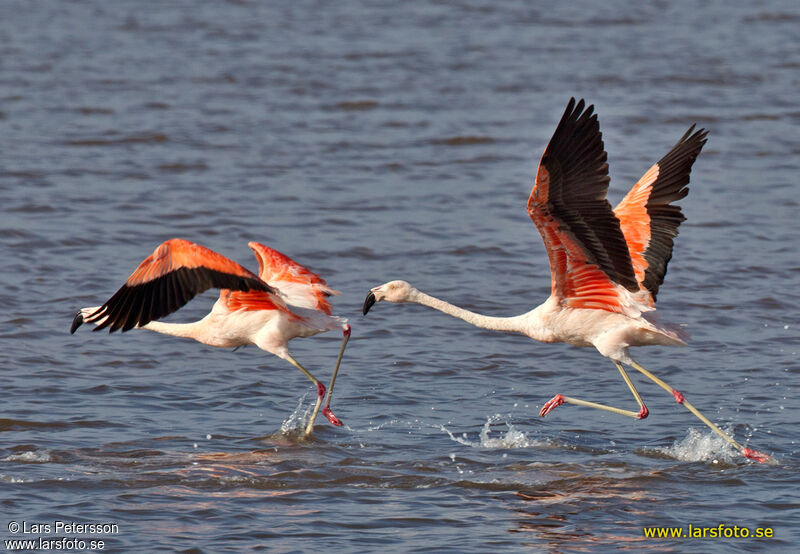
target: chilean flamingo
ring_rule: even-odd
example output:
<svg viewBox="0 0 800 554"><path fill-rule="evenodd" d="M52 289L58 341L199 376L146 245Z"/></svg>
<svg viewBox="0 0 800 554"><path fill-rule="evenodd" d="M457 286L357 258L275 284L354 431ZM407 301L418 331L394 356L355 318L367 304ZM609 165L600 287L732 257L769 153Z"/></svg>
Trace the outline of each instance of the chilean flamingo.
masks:
<svg viewBox="0 0 800 554"><path fill-rule="evenodd" d="M328 297L339 293L328 286L322 278L278 251L256 242L248 243L259 263L258 276L235 262L209 249L185 240L176 238L166 241L138 266L120 289L101 307L81 308L74 319L69 332L74 333L83 322L96 323L95 331L106 328L113 332L119 329L124 332L136 327L178 337L190 338L211 346L229 348L252 344L291 363L316 385L318 394L314 410L305 430L306 435L310 434L327 388L289 354L288 343L292 338L312 336L330 330L342 328L343 338L322 412L333 425L342 426L341 421L330 411L330 400L338 370L351 332L346 320L332 315ZM157 321L187 304L194 297L210 288L221 289L219 298L207 316L197 322L180 324Z"/></svg>
<svg viewBox="0 0 800 554"><path fill-rule="evenodd" d="M364 315L378 301L419 303L483 328L522 334L541 342L561 342L582 347L594 346L602 355L612 360L632 393L639 407L638 411L627 410L558 394L544 405L539 415L543 417L564 402L603 410L639 419L647 418L648 411L622 364L634 368L672 394L674 398L746 457L762 462L767 461L769 456L739 444L703 415L678 391L634 361L627 350L632 346L661 345L671 346L686 345L679 333L646 320L643 314L655 310L656 295L665 275L679 224L685 219L679 206L671 204L687 195L691 167L706 141L707 131L690 128L678 142L659 162L652 166L613 210L606 197L609 182L607 158L593 105L584 110L584 100L569 103L542 157L526 209L543 238L549 258L552 283L551 295L543 304L517 317L491 317L471 312L419 291L403 280L392 281L371 289L367 295L363 308Z"/></svg>

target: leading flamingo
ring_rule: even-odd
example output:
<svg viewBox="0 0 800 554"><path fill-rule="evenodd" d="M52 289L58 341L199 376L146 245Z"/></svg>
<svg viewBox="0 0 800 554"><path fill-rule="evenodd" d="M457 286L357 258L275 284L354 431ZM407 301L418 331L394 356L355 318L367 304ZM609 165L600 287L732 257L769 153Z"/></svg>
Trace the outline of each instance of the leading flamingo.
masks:
<svg viewBox="0 0 800 554"><path fill-rule="evenodd" d="M259 263L259 275L254 274L237 263L207 248L183 239L174 238L163 243L137 267L121 288L102 306L81 309L74 318L70 331L74 333L83 322L96 323L95 331L106 328L111 332L140 328L178 337L190 338L210 346L232 348L252 344L291 363L316 385L318 394L314 409L305 429L305 435L310 434L327 388L289 354L288 343L293 338L310 336L330 330L343 329L343 338L322 412L333 425L342 426L341 421L330 411L330 401L336 377L351 330L346 320L332 315L328 297L340 293L328 286L322 278L283 254L257 242L248 243ZM197 322L180 324L157 321L188 303L194 297L210 288L221 288L219 298L205 317Z"/></svg>
<svg viewBox="0 0 800 554"><path fill-rule="evenodd" d="M685 219L679 206L671 204L687 195L691 168L706 141L707 131L692 126L666 155L646 172L613 211L606 197L609 182L607 158L594 108L572 98L541 158L526 210L543 237L549 259L552 283L551 294L545 302L529 312L513 317L492 317L471 312L419 291L405 281L395 280L370 289L362 309L365 316L375 302L417 303L440 311L482 328L522 334L541 342L561 342L580 347L594 347L615 364L639 406L638 412L558 394L543 406L539 415L543 417L562 404L567 403L608 411L637 419L647 418L648 410L622 364L634 368L672 394L674 398L746 457L764 463L770 456L741 445L703 415L678 391L637 363L629 354L629 347L651 345L682 346L686 343L676 331L654 324L643 316L654 310L657 292L664 278L680 223Z"/></svg>

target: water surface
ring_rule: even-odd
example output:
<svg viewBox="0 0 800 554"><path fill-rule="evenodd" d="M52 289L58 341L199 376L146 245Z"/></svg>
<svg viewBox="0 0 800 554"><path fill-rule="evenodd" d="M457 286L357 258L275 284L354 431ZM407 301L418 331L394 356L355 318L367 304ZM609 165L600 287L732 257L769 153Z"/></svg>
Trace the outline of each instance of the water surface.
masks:
<svg viewBox="0 0 800 554"><path fill-rule="evenodd" d="M376 2L130 2L9 1L0 4L0 305L0 362L5 382L0 427L0 535L7 540L9 522L114 522L120 532L101 536L114 551L484 551L686 550L687 541L644 539L644 526L772 526L775 539L692 542L693 550L788 550L798 542L798 318L797 189L800 14L794 2L658 3L417 2L388 7ZM537 410L557 392L628 407L634 403L613 365L595 352L482 331L419 306L377 305L366 319L359 310L368 288L397 277L466 308L492 315L517 315L545 300L550 286L545 250L524 208L539 157L570 96L585 97L597 107L609 156L612 203L695 122L710 130L710 140L694 168L684 223L659 301L662 320L687 325L689 348L642 348L633 354L742 442L772 454L779 463L770 467L745 461L660 389L635 377L652 415L644 422L567 406L540 420ZM354 329L333 402L344 428L321 422L310 441L296 437L315 395L308 381L289 365L252 347L233 352L148 333L67 333L75 309L103 302L159 243L176 236L199 242L255 269L248 240L270 244L320 273L342 293L334 305ZM325 380L330 375L340 338L331 334L293 342L294 355ZM176 315L176 321L200 317L214 300L209 292Z"/></svg>

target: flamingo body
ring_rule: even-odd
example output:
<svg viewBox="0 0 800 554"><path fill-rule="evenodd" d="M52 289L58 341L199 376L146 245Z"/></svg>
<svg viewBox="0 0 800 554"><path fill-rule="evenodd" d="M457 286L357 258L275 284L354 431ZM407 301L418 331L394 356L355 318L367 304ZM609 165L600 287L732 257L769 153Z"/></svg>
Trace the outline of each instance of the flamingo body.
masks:
<svg viewBox="0 0 800 554"><path fill-rule="evenodd" d="M617 361L628 362L627 347L656 345L671 346L684 346L685 342L672 330L658 327L643 317L634 317L621 313L598 309L574 308L562 308L554 297L525 316L527 327L525 334L530 337L543 342L561 342L580 347L594 347L603 355Z"/></svg>
<svg viewBox="0 0 800 554"><path fill-rule="evenodd" d="M108 328L110 332L140 328L174 336L192 339L210 346L225 348L234 348L251 344L290 362L317 385L318 400L305 433L310 432L327 388L291 356L287 343L295 338L312 336L330 330L343 329L343 341L331 381L323 414L335 425L342 425L329 409L330 397L346 343L350 335L350 328L345 319L332 315L328 296L339 294L320 277L282 253L256 242L249 243L259 263L259 275L254 274L237 263L207 248L183 239L171 239L158 246L155 251L140 264L117 292L103 306L81 309L75 317L70 330L73 334L82 323L89 322L96 324L95 330ZM175 311L209 288L220 288L219 297L208 314L200 320L192 323L170 323L157 320Z"/></svg>
<svg viewBox="0 0 800 554"><path fill-rule="evenodd" d="M561 342L580 347L593 347L614 362L639 405L637 412L577 399L558 394L543 406L539 416L544 416L562 403L572 403L642 419L650 413L621 364L632 366L672 394L674 398L746 456L761 461L768 459L766 455L741 446L693 407L682 394L636 363L630 355L629 347L650 345L681 346L686 344L678 331L648 321L647 314L655 309L655 301L672 255L674 238L684 217L679 206L672 203L687 196L691 168L706 141L707 132L691 127L666 155L649 169L614 209L606 198L609 183L607 159L597 118L591 106L572 98L541 158L527 206L527 212L541 235L548 255L551 277L551 294L543 304L526 313L512 317L493 317L474 313L419 291L403 280L391 281L370 290L363 306L364 315L378 301L419 303L484 328L522 334L541 342Z"/></svg>

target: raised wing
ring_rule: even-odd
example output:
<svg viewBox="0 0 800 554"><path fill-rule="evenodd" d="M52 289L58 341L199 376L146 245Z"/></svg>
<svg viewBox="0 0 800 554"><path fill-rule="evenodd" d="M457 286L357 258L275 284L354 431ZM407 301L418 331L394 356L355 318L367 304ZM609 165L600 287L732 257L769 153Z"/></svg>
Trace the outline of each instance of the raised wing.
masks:
<svg viewBox="0 0 800 554"><path fill-rule="evenodd" d="M87 322L107 318L94 329L109 328L110 333L119 329L126 331L137 326L142 326L176 311L187 303L195 296L210 288L230 289L242 291L252 291L275 292L273 288L241 265L207 248L183 239L171 239L162 244L138 266L125 283L106 303L88 317Z"/></svg>
<svg viewBox="0 0 800 554"><path fill-rule="evenodd" d="M584 110L585 103L572 97L541 159L536 178L527 206L529 214L543 237L550 263L552 283L552 295L570 307L598 309L622 312L626 311L627 300L620 297L624 289L634 292L639 290L627 246L619 222L606 198L609 180L607 158L593 105Z"/></svg>
<svg viewBox="0 0 800 554"><path fill-rule="evenodd" d="M685 219L679 206L670 203L687 196L691 168L707 139L707 130L701 129L695 132L693 125L669 152L643 175L614 210L628 246L636 278L642 288L650 293L653 304L667 270L667 265L672 256L673 240L678 233L678 227Z"/></svg>
<svg viewBox="0 0 800 554"><path fill-rule="evenodd" d="M280 252L256 242L249 242L249 246L254 252L259 264L259 275L262 280L279 290L289 304L301 307L320 310L327 315L331 315L331 306L327 299L332 295L339 295L339 292L329 287L324 279Z"/></svg>

